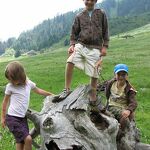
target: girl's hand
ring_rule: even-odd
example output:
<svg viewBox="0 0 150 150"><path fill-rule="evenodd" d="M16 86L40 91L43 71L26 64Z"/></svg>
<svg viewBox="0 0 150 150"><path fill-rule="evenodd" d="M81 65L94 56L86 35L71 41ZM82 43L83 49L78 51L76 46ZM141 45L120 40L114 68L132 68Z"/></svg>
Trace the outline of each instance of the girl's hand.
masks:
<svg viewBox="0 0 150 150"><path fill-rule="evenodd" d="M6 125L6 121L5 123L6 120L5 119L6 115L7 107L10 102L10 95L5 95L3 100L2 105L1 118L1 124L4 129Z"/></svg>
<svg viewBox="0 0 150 150"><path fill-rule="evenodd" d="M71 45L68 50L68 54L71 55L74 51L74 49L75 45Z"/></svg>
<svg viewBox="0 0 150 150"><path fill-rule="evenodd" d="M124 110L122 113L122 117L125 118L129 117L129 116L131 112L130 110Z"/></svg>
<svg viewBox="0 0 150 150"><path fill-rule="evenodd" d="M1 124L4 129L6 125L5 120L3 117L1 120Z"/></svg>

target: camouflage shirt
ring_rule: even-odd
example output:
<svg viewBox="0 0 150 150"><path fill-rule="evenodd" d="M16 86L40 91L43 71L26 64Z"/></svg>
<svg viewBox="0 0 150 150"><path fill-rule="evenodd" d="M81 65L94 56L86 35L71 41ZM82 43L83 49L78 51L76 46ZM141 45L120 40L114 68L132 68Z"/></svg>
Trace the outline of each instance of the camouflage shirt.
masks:
<svg viewBox="0 0 150 150"><path fill-rule="evenodd" d="M104 12L100 9L94 9L90 18L90 15L89 17L88 10L84 9L83 11L76 16L73 24L72 27L70 42L70 46L71 45L78 43L79 43L87 47L92 48L101 49L103 45L104 46L108 47L109 40L108 29L108 25L106 16Z"/></svg>
<svg viewBox="0 0 150 150"><path fill-rule="evenodd" d="M125 86L118 88L117 85L117 81L115 81L112 85L110 90L111 92L110 96L109 97L109 106L115 106L126 109L128 104L128 102L126 98L125 91L124 90L126 86L126 84L123 85Z"/></svg>
<svg viewBox="0 0 150 150"><path fill-rule="evenodd" d="M127 81L126 80L126 85L124 89L124 92L126 101L126 105L127 105L126 109L131 111L132 112L136 109L137 105L137 102L135 98L136 92L132 85ZM106 89L106 97L108 101L111 95L111 88L113 84L116 80L116 78L113 79L107 82Z"/></svg>

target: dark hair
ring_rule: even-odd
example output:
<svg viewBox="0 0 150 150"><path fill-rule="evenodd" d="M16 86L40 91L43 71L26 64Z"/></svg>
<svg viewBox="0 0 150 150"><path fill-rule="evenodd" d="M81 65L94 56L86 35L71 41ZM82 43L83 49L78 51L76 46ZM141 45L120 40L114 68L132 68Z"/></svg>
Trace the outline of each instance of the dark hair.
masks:
<svg viewBox="0 0 150 150"><path fill-rule="evenodd" d="M26 83L26 76L25 71L22 65L22 64L17 61L12 61L14 62L10 62L6 67L5 72L5 76L8 80L13 81L17 81L20 83L18 84L25 85Z"/></svg>
<svg viewBox="0 0 150 150"><path fill-rule="evenodd" d="M94 1L97 3L97 0ZM84 1L85 0L83 0L83 1Z"/></svg>

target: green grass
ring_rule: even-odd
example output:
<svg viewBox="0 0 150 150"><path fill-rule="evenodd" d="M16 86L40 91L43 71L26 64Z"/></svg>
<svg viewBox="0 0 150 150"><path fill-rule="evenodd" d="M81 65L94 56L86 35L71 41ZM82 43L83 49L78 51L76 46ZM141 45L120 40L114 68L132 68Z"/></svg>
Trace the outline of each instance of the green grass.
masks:
<svg viewBox="0 0 150 150"><path fill-rule="evenodd" d="M134 30L134 38L123 39L115 37L111 37L110 47L107 55L103 60L103 67L102 76L106 79L111 79L113 76L113 69L116 64L121 63L126 63L129 67L129 77L130 81L134 86L138 92L137 91L137 95L138 107L136 113L136 120L138 128L141 130L141 138L142 142L150 144L150 128L149 124L150 118L150 81L149 77L150 73L150 62L149 64L150 56L150 41L149 43L150 35L150 28L145 32L139 32L139 28L136 35L136 30ZM56 94L60 92L64 87L64 79L65 67L67 56L67 51L66 53L68 47L63 47L48 53L43 54L31 57L20 58L18 59L24 66L26 70L28 77L36 83L38 87L39 87L52 92ZM0 141L0 149L13 150L12 146L15 143L11 134L7 130L3 130L0 126L0 135L3 135ZM5 68L9 61L5 59L0 58L0 105L3 97L4 86L8 83L4 76L4 72ZM73 89L79 85L89 83L89 78L84 73L79 70L75 69L73 77L72 88ZM31 95L30 108L40 111L41 107L42 107L43 97L32 93Z"/></svg>

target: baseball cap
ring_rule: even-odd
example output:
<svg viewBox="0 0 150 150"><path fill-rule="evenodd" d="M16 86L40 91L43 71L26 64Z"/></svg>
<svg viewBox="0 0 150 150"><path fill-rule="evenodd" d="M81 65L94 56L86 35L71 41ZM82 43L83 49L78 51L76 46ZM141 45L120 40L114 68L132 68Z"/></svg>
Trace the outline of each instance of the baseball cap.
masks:
<svg viewBox="0 0 150 150"><path fill-rule="evenodd" d="M128 73L128 66L125 64L117 64L114 68L114 72L115 74L121 71L126 71L124 72Z"/></svg>

